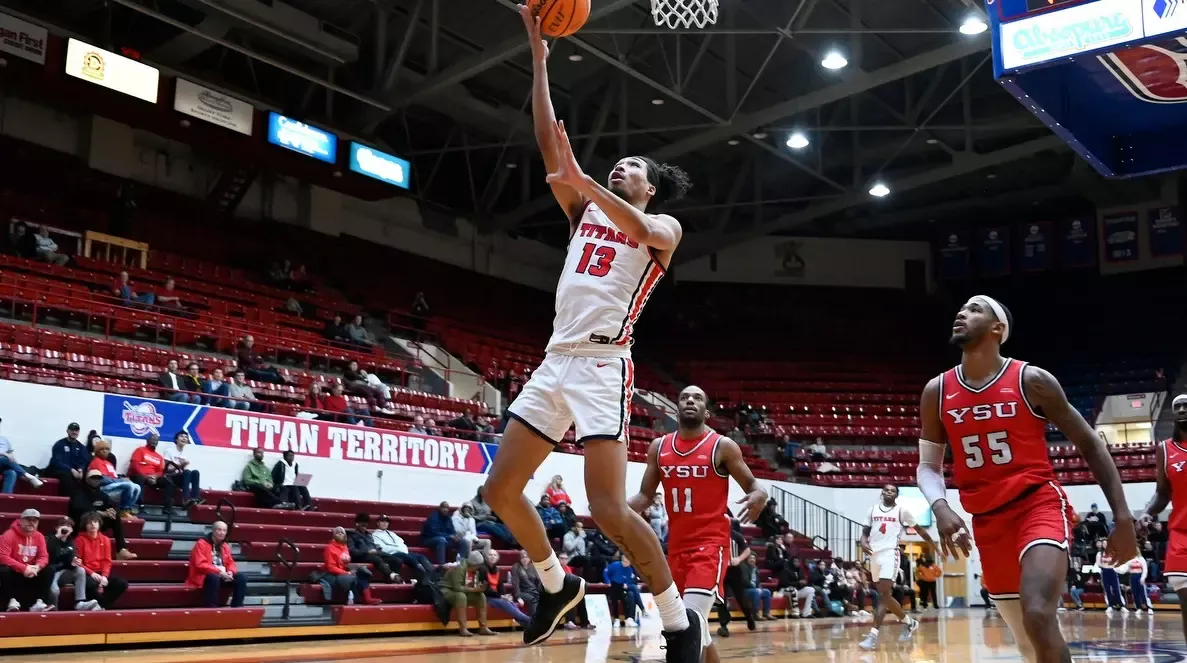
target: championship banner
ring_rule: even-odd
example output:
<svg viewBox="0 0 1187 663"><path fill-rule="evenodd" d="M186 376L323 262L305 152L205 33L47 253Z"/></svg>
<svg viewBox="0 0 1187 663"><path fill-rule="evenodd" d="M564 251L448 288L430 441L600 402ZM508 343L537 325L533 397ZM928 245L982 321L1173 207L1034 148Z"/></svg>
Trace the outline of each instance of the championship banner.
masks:
<svg viewBox="0 0 1187 663"><path fill-rule="evenodd" d="M1052 266L1051 222L1037 222L1023 225L1020 234L1019 248L1020 262L1022 270L1030 272L1050 270Z"/></svg>
<svg viewBox="0 0 1187 663"><path fill-rule="evenodd" d="M144 438L155 432L163 441L171 441L179 431L187 431L196 445L220 448L249 450L257 448L278 452L291 451L300 456L371 462L388 465L481 474L487 471L499 445L422 435L395 432L315 420L122 396L104 395L102 435L124 438Z"/></svg>
<svg viewBox="0 0 1187 663"><path fill-rule="evenodd" d="M1181 210L1177 207L1160 207L1150 209L1148 213L1149 247L1152 257L1176 256L1184 253L1184 231L1182 223Z"/></svg>
<svg viewBox="0 0 1187 663"><path fill-rule="evenodd" d="M1125 262L1139 259L1138 226L1138 213L1134 211L1106 215L1102 217L1103 238L1105 259L1110 262Z"/></svg>
<svg viewBox="0 0 1187 663"><path fill-rule="evenodd" d="M65 73L73 77L155 104L157 100L160 74L157 69L134 60L72 38L68 40L65 68Z"/></svg>
<svg viewBox="0 0 1187 663"><path fill-rule="evenodd" d="M979 276L986 277L997 277L1009 275L1010 269L1010 233L1008 227L996 227L979 229L977 238L978 272Z"/></svg>
<svg viewBox="0 0 1187 663"><path fill-rule="evenodd" d="M943 280L961 280L969 278L969 250L968 231L963 229L953 231L942 237L939 246L939 278Z"/></svg>
<svg viewBox="0 0 1187 663"><path fill-rule="evenodd" d="M248 136L252 135L255 109L251 103L213 90L181 78L177 78L175 88L174 110Z"/></svg>
<svg viewBox="0 0 1187 663"><path fill-rule="evenodd" d="M46 28L0 12L0 51L41 64L45 64L46 48L48 33Z"/></svg>
<svg viewBox="0 0 1187 663"><path fill-rule="evenodd" d="M1060 265L1064 268L1082 268L1091 267L1096 264L1097 250L1095 239L1095 223L1094 219L1071 219L1060 222L1059 227L1059 247Z"/></svg>

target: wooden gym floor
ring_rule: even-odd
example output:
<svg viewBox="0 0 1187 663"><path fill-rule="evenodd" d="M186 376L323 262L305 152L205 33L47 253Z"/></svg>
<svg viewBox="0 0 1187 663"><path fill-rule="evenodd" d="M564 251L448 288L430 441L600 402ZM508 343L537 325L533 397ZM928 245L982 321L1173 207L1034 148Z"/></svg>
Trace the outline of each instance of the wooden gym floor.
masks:
<svg viewBox="0 0 1187 663"><path fill-rule="evenodd" d="M331 641L272 642L239 646L39 654L3 657L4 663L54 663L63 661L94 663L256 663L323 662L464 663L580 663L662 661L661 639L655 631L638 635L635 628L592 631L559 631L544 647L520 648L520 633L505 633L495 637L422 636L375 639L339 639ZM760 623L758 633L747 633L744 622L734 621L730 639L715 638L723 660L771 663L974 663L1022 660L1001 617L974 609L922 613L923 624L911 644L898 644L899 627L889 616L878 651L866 652L856 646L870 625L850 619L795 620ZM1061 628L1072 647L1073 658L1102 663L1177 663L1187 658L1187 651L1178 612L1164 611L1152 616L1131 614L1108 616L1101 612L1060 613Z"/></svg>

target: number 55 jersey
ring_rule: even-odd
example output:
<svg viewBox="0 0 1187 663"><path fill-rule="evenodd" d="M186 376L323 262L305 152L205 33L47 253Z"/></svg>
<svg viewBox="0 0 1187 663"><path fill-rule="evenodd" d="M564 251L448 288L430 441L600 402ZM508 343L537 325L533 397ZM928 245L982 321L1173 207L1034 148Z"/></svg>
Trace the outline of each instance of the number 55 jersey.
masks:
<svg viewBox="0 0 1187 663"><path fill-rule="evenodd" d="M973 535L983 563L983 584L995 601L1018 598L1019 564L1023 555L1035 546L1048 545L1067 550L1071 533L1071 508L1051 464L1045 435L1047 420L1027 400L1023 383L1027 363L1007 358L998 373L982 386L974 388L967 383L959 365L940 375L939 412L952 452L953 472L962 507L972 515Z"/></svg>

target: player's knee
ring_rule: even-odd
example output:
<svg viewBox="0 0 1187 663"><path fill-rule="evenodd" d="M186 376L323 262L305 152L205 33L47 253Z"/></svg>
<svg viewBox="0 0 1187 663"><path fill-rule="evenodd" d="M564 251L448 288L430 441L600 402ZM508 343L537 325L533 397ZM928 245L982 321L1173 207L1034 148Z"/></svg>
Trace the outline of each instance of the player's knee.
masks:
<svg viewBox="0 0 1187 663"><path fill-rule="evenodd" d="M504 509L522 496L522 490L516 490L514 486L507 485L506 482L494 482L489 477L484 484L482 494L484 499L496 513Z"/></svg>
<svg viewBox="0 0 1187 663"><path fill-rule="evenodd" d="M1056 618L1046 599L1042 597L1024 597L1021 601L1021 609L1025 628L1037 645L1041 646L1041 639L1034 637L1049 631L1056 622Z"/></svg>
<svg viewBox="0 0 1187 663"><path fill-rule="evenodd" d="M589 505L590 515L601 529L614 533L621 531L625 525L627 520L632 514L623 496L610 495L589 496Z"/></svg>

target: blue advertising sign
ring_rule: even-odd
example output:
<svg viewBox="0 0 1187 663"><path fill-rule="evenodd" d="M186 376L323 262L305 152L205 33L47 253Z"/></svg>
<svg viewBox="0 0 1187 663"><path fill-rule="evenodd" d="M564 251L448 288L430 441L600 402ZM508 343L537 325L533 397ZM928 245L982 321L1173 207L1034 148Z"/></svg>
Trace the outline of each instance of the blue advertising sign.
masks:
<svg viewBox="0 0 1187 663"><path fill-rule="evenodd" d="M331 164L336 162L337 154L337 138L334 134L276 113L269 112L268 140L273 144Z"/></svg>
<svg viewBox="0 0 1187 663"><path fill-rule="evenodd" d="M998 277L1007 275L1010 270L1010 231L1008 227L996 227L994 228L983 228L978 231L978 272L981 277Z"/></svg>
<svg viewBox="0 0 1187 663"><path fill-rule="evenodd" d="M408 190L410 183L410 163L406 160L352 141L351 146L349 169L355 172L393 185Z"/></svg>
<svg viewBox="0 0 1187 663"><path fill-rule="evenodd" d="M969 275L969 248L968 231L964 229L959 229L942 236L939 245L939 278L947 280L954 280L967 279Z"/></svg>
<svg viewBox="0 0 1187 663"><path fill-rule="evenodd" d="M1181 212L1178 207L1162 207L1150 209L1148 214L1149 232L1149 243L1151 255L1155 257L1182 255L1184 247L1184 232L1182 223Z"/></svg>
<svg viewBox="0 0 1187 663"><path fill-rule="evenodd" d="M1051 269L1052 265L1051 234L1051 222L1036 222L1023 225L1020 234L1020 261L1023 271L1042 271Z"/></svg>
<svg viewBox="0 0 1187 663"><path fill-rule="evenodd" d="M1065 268L1082 268L1091 267L1096 264L1097 249L1095 242L1095 223L1093 219L1086 218L1082 219L1069 219L1061 222L1059 232L1059 245L1060 265Z"/></svg>
<svg viewBox="0 0 1187 663"><path fill-rule="evenodd" d="M1113 262L1125 262L1139 259L1138 226L1138 213L1134 211L1107 215L1103 216L1102 221L1106 260Z"/></svg>

